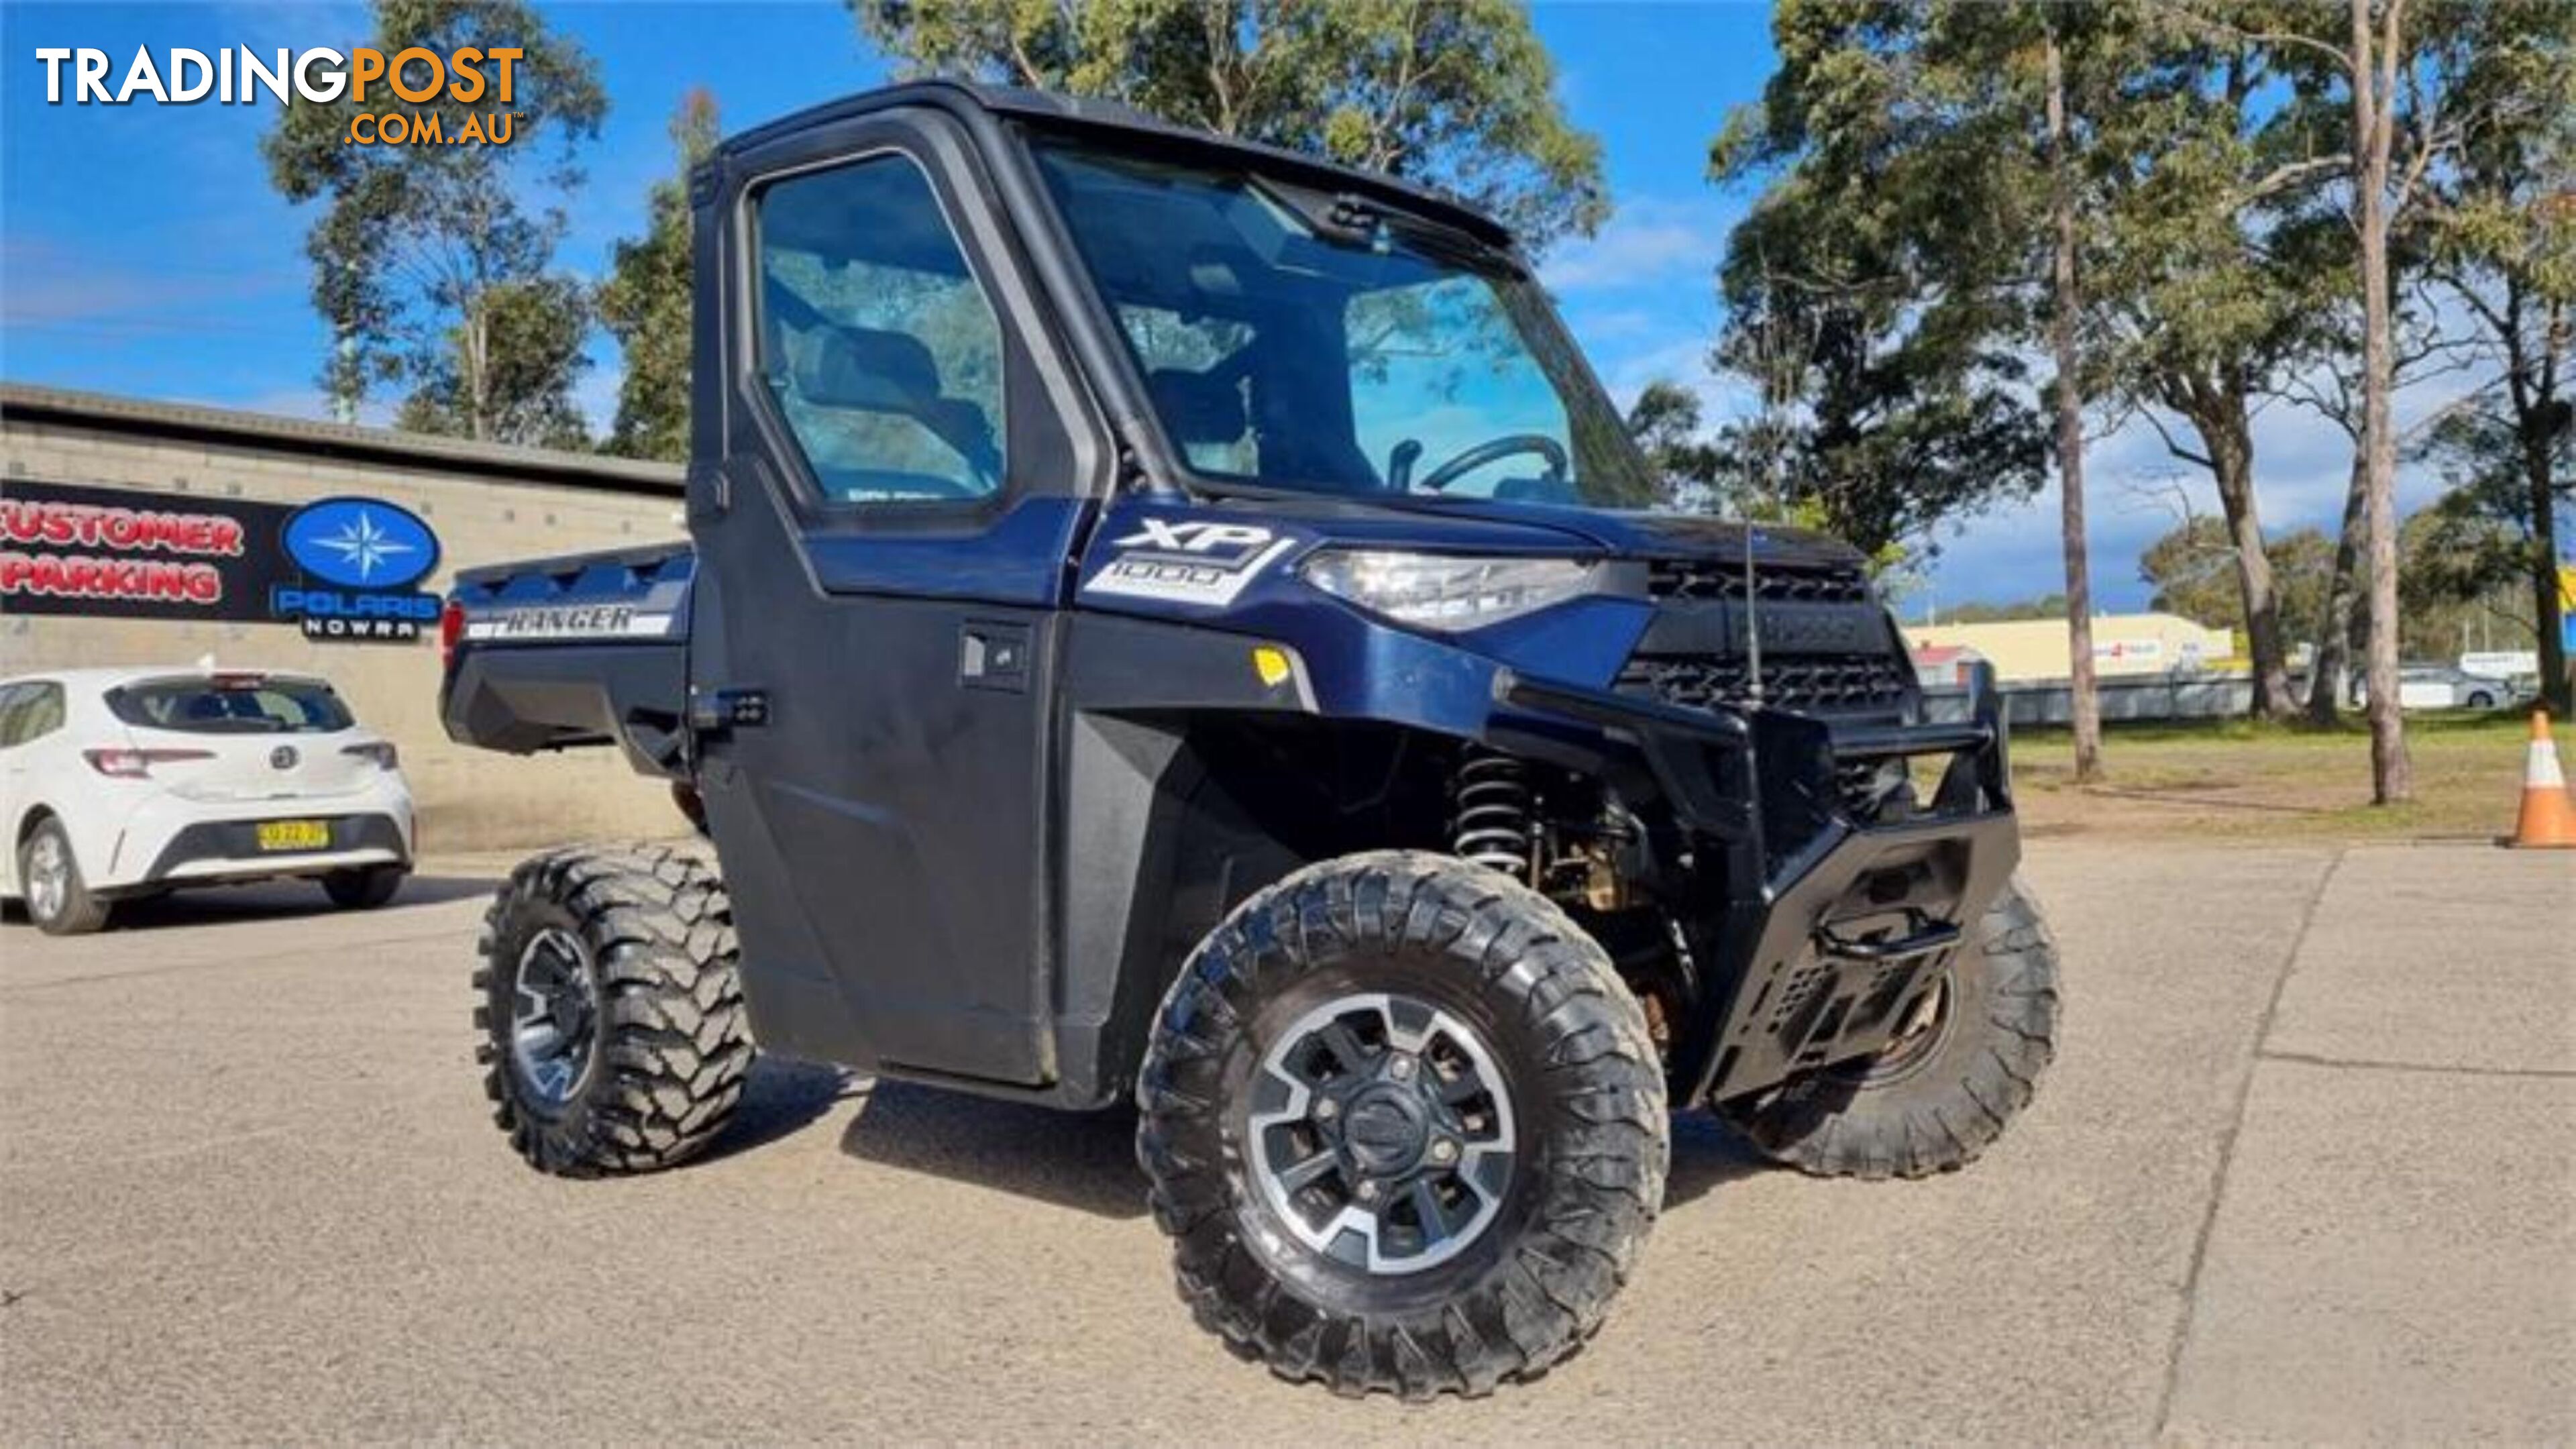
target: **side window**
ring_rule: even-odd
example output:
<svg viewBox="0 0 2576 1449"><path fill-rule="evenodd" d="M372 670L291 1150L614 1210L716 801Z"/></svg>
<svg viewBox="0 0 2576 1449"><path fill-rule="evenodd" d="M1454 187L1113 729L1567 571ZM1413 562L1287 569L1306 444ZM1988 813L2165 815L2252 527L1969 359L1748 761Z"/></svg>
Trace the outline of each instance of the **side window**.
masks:
<svg viewBox="0 0 2576 1449"><path fill-rule="evenodd" d="M756 198L759 344L763 376L826 499L854 505L976 500L999 491L1005 475L1000 326L920 167L905 156L884 155L771 183Z"/></svg>
<svg viewBox="0 0 2576 1449"><path fill-rule="evenodd" d="M50 681L16 685L0 703L0 747L13 747L34 741L60 728L64 722L64 700L61 686Z"/></svg>

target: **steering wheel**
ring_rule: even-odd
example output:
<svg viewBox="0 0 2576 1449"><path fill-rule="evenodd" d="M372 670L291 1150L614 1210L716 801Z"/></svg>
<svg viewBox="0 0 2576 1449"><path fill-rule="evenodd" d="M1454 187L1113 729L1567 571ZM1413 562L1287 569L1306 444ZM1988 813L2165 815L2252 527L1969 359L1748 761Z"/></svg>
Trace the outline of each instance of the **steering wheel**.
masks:
<svg viewBox="0 0 2576 1449"><path fill-rule="evenodd" d="M1568 466L1568 455L1563 445L1546 435L1524 433L1508 435L1468 448L1445 461L1417 481L1413 486L1424 492L1439 492L1466 473L1499 459L1523 453L1537 454L1544 459L1547 467L1546 480L1552 482L1562 481Z"/></svg>

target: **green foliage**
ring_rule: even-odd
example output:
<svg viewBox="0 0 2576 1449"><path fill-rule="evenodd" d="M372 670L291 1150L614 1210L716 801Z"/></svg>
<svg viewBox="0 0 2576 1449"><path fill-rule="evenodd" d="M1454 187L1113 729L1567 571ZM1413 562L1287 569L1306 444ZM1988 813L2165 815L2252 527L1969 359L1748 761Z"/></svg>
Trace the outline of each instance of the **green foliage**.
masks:
<svg viewBox="0 0 2576 1449"><path fill-rule="evenodd" d="M2411 610L2469 603L2521 591L2528 596L2535 575L2555 589L2558 564L2549 547L2529 482L2523 432L2509 412L2467 406L2446 413L2414 451L2415 458L2437 468L2447 488L2437 503L2410 518L2403 532L2400 589ZM2570 427L2562 400L2556 427L2546 443L2550 501L2560 512L2576 504L2576 427ZM2526 631L2535 595L2513 609Z"/></svg>
<svg viewBox="0 0 2576 1449"><path fill-rule="evenodd" d="M2408 659L2448 659L2474 648L2521 649L2535 645L2534 596L2528 585L2528 539L2514 523L2480 507L2468 494L2458 491L2406 518L2399 531L2401 622L2401 650Z"/></svg>
<svg viewBox="0 0 2576 1449"><path fill-rule="evenodd" d="M2042 480L2047 446L2020 345L2031 333L2045 197L2029 83L2037 31L2027 10L1969 4L1920 7L1870 0L1791 0L1773 12L1780 64L1760 103L1734 112L1711 147L1711 174L1723 183L1767 183L1729 243L1719 282L1729 312L1717 358L1759 386L1767 404L1760 420L1735 425L1721 440L1764 471L1762 490L1810 507L1833 529L1871 551L1925 537L1936 522L2030 495Z"/></svg>
<svg viewBox="0 0 2576 1449"><path fill-rule="evenodd" d="M609 277L598 289L594 304L600 320L620 345L624 367L615 422L605 449L628 456L683 462L687 456L691 373L692 241L687 181L689 170L711 153L720 135L717 108L711 93L697 88L684 97L669 126L678 161L675 174L654 183L647 197L647 230L641 238L617 242L612 251Z"/></svg>
<svg viewBox="0 0 2576 1449"><path fill-rule="evenodd" d="M1626 415L1625 425L1670 499L1699 511L1717 511L1717 493L1725 470L1722 452L1702 433L1702 411L1697 395L1670 380L1658 379L1647 383Z"/></svg>
<svg viewBox="0 0 2576 1449"><path fill-rule="evenodd" d="M395 426L410 431L472 437L567 450L585 450L591 445L583 417L568 388L588 363L582 352L588 330L588 315L579 281L552 274L489 283L471 306L472 323L459 322L454 345L428 352L413 375L414 387L398 407ZM485 349L479 368L469 349ZM479 374L482 390L479 400L473 388Z"/></svg>
<svg viewBox="0 0 2576 1449"><path fill-rule="evenodd" d="M1566 232L1591 233L1609 214L1599 141L1570 123L1554 92L1554 67L1520 7L1505 0L1124 0L848 0L866 37L908 73L960 75L1126 102L1167 121L1321 155L1445 188L1503 217L1533 249Z"/></svg>
<svg viewBox="0 0 2576 1449"><path fill-rule="evenodd" d="M579 436L571 389L585 363L578 342L588 323L584 289L549 270L565 219L558 208L530 214L519 198L533 188L561 197L581 180L573 159L576 142L594 137L607 104L593 61L577 46L552 34L526 0L374 0L371 46L389 55L416 45L444 55L462 46L521 47L506 107L493 87L471 106L440 96L424 105L400 101L380 82L362 109L351 86L337 101L286 106L261 142L273 184L291 203L323 203L305 243L313 268L312 300L340 339L321 372L324 391L346 411L380 385L404 388L403 425L485 439L559 443ZM362 110L394 109L440 120L443 135L460 135L467 118L506 108L515 119L509 144L356 145L348 141L350 122Z"/></svg>
<svg viewBox="0 0 2576 1449"><path fill-rule="evenodd" d="M2226 523L2215 517L2195 516L2156 540L2139 557L2139 575L2156 590L2149 601L2152 609L2179 614L2207 627L2232 629L2242 635L2246 626L2237 552ZM2334 567L2335 541L2316 528L2306 528L2265 541L2266 555L2272 567L2282 618L2294 638L2313 639L2323 619Z"/></svg>
<svg viewBox="0 0 2576 1449"><path fill-rule="evenodd" d="M2063 621L2067 615L2067 599L2063 593L2050 593L2039 598L2002 602L1972 601L1947 608L1941 612L1941 622L1952 625L2033 620Z"/></svg>

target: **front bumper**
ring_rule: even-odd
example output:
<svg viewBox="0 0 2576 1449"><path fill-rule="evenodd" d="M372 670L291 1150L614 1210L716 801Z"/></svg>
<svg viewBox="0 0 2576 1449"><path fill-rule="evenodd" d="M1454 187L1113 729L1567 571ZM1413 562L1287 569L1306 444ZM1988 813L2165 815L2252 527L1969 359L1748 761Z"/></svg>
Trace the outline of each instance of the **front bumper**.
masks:
<svg viewBox="0 0 2576 1449"><path fill-rule="evenodd" d="M1496 744L1594 771L1631 799L1661 799L1679 837L1666 897L1690 903L1678 913L1702 1007L1678 1025L1667 1063L1684 1101L1721 1100L1764 1090L1794 1074L1883 1051L1959 950L1974 943L1976 926L2019 862L2003 721L1990 670L1981 667L1970 683L1970 718L1959 724L1846 725L1779 710L1689 709L1625 695L1498 674ZM1898 758L1941 758L1939 783L1910 819L1866 824L1852 818L1837 784L1838 769ZM1587 732L1629 747L1605 758L1579 742Z"/></svg>

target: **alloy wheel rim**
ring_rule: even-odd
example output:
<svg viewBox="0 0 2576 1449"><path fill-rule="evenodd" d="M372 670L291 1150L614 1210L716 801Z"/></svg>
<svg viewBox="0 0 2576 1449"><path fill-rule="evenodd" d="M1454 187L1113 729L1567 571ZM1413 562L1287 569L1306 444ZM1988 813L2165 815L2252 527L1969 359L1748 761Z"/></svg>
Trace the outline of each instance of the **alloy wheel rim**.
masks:
<svg viewBox="0 0 2576 1449"><path fill-rule="evenodd" d="M30 847L28 861L28 903L31 915L40 920L52 920L60 914L67 896L68 874L66 856L56 835L49 832L38 835Z"/></svg>
<svg viewBox="0 0 2576 1449"><path fill-rule="evenodd" d="M1881 1087L1911 1076L1923 1068L1949 1036L1953 1021L1956 992L1951 972L1945 969L1925 994L1915 1004L1907 1020L1884 1050L1855 1064L1859 1081L1865 1087Z"/></svg>
<svg viewBox="0 0 2576 1449"><path fill-rule="evenodd" d="M589 951L572 933L560 927L546 927L532 936L523 948L514 972L510 1051L519 1076L544 1107L557 1111L572 1100L588 1077L595 1054L600 998Z"/></svg>
<svg viewBox="0 0 2576 1449"><path fill-rule="evenodd" d="M1479 1034L1454 1015L1407 996L1363 992L1335 999L1304 1014L1276 1039L1255 1069L1247 1124L1248 1160L1263 1199L1290 1235L1316 1253L1376 1276L1422 1272L1454 1258L1476 1242L1498 1214L1515 1170L1518 1147L1512 1103L1503 1077Z"/></svg>

